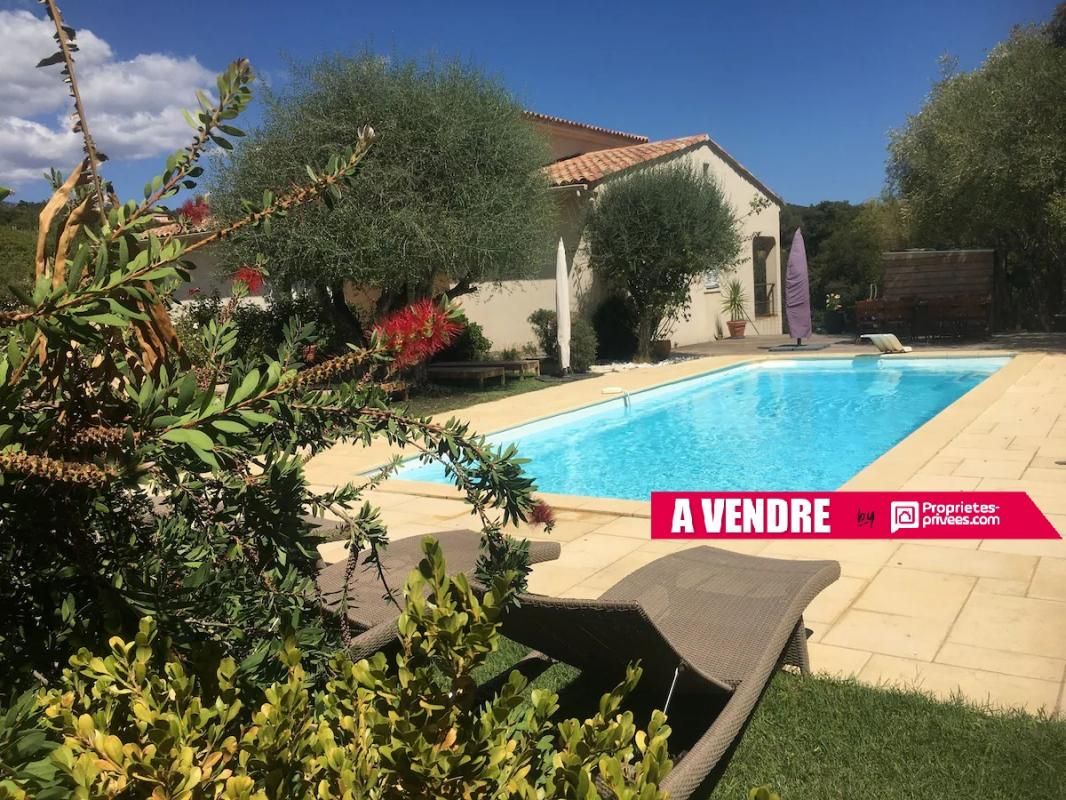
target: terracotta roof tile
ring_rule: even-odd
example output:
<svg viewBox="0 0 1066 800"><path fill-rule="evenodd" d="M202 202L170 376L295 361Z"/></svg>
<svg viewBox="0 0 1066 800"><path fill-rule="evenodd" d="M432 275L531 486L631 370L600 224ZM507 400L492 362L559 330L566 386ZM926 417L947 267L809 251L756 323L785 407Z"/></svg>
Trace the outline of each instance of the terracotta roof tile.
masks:
<svg viewBox="0 0 1066 800"><path fill-rule="evenodd" d="M527 118L547 122L559 124L567 126L629 139L637 143L647 143L649 137L615 130L599 126L573 121L550 115L527 110L524 113Z"/></svg>
<svg viewBox="0 0 1066 800"><path fill-rule="evenodd" d="M709 139L705 134L691 136L595 151L560 160L544 168L552 185L557 186L597 182L610 175L625 170L642 163L675 153Z"/></svg>
<svg viewBox="0 0 1066 800"><path fill-rule="evenodd" d="M740 175L777 205L784 206L783 200L705 133L693 136L684 137L589 152L558 161L544 168L552 186L564 186L578 184L593 184L609 176L640 164L679 152L694 146L705 144Z"/></svg>

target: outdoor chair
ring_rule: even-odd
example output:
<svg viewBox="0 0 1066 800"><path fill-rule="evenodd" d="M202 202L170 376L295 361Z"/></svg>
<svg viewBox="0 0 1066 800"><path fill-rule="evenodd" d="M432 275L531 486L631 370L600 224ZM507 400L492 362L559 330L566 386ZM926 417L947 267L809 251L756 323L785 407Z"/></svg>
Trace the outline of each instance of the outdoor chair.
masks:
<svg viewBox="0 0 1066 800"><path fill-rule="evenodd" d="M551 658L571 664L613 685L624 673L627 663L639 661L643 669L640 690L652 693L655 706L668 710L680 703L684 714L698 722L694 741L662 785L673 800L684 800L700 787L706 788L718 779L778 666L791 665L809 673L809 661L802 612L816 595L840 576L840 566L834 561L794 561L742 555L704 546L669 554L637 570L595 600L563 599L523 594L520 605L508 611L501 626L504 635Z"/></svg>
<svg viewBox="0 0 1066 800"><path fill-rule="evenodd" d="M897 336L891 333L878 333L874 334L862 334L859 338L869 341L876 346L883 355L904 354L912 352L912 347L902 345Z"/></svg>
<svg viewBox="0 0 1066 800"><path fill-rule="evenodd" d="M421 546L423 536L413 536L390 543L381 554L379 565L368 562L370 553L360 554L359 563L348 579L347 616L354 635L348 652L353 659L365 658L392 643L397 637L397 622L402 609L404 585L410 572L416 568L424 556ZM469 575L475 567L480 551L481 535L469 530L452 530L433 535L441 546L449 574L464 573ZM341 610L347 565L346 560L322 568L318 576L318 587L324 607L339 614ZM530 542L529 559L532 564L559 558L560 546L558 542ZM322 520L309 520L310 525L324 525Z"/></svg>

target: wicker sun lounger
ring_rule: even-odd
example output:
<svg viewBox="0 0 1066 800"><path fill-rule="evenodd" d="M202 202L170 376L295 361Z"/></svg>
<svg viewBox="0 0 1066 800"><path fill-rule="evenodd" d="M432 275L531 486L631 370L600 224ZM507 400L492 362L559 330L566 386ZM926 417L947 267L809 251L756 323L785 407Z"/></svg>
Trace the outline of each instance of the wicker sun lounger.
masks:
<svg viewBox="0 0 1066 800"><path fill-rule="evenodd" d="M505 614L502 633L552 658L572 664L587 673L604 675L612 685L624 673L625 665L639 659L644 670L641 687L660 698L657 707L668 707L676 694L696 692L696 699L684 699L686 712L698 707L699 696L715 695L715 702L708 704L707 728L699 716L701 734L663 783L672 800L685 800L699 787L717 779L776 669L783 663L810 671L803 614L811 599L840 576L839 564L831 561L794 561L740 555L710 547L696 547L663 557L635 571L595 600L560 599L525 594L520 606Z"/></svg>
<svg viewBox="0 0 1066 800"><path fill-rule="evenodd" d="M423 557L421 536L414 536L390 543L381 556L380 575L377 565L367 563L364 556L348 581L348 600L347 615L354 632L350 653L353 658L363 658L390 644L397 636L396 625L400 612L397 602L402 603L402 593L408 574L417 567ZM444 554L449 574L472 572L479 556L480 534L467 530L454 530L435 534ZM347 565L342 561L326 567L318 574L318 585L324 606L340 613ZM557 559L560 553L560 545L556 542L530 542L530 564ZM382 574L394 600L387 596L381 578Z"/></svg>

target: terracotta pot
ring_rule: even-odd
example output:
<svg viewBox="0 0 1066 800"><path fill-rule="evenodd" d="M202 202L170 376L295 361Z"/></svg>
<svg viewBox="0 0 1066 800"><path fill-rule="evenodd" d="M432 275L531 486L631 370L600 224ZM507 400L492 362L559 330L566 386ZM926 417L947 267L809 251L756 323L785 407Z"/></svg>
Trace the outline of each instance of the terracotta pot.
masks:
<svg viewBox="0 0 1066 800"><path fill-rule="evenodd" d="M653 361L660 361L669 358L672 348L672 342L668 339L661 339L650 341L650 356Z"/></svg>
<svg viewBox="0 0 1066 800"><path fill-rule="evenodd" d="M730 334L730 338L745 338L746 320L727 320L727 326Z"/></svg>

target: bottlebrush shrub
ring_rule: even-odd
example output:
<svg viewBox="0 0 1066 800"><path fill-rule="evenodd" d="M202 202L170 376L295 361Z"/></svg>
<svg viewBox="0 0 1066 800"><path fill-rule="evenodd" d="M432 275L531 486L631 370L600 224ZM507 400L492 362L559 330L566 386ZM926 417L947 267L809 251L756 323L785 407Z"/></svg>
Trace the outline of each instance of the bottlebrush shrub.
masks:
<svg viewBox="0 0 1066 800"><path fill-rule="evenodd" d="M244 287L246 292L251 294L255 294L261 291L265 281L263 273L260 269L254 266L247 265L239 267L233 274L232 281L234 285L240 284Z"/></svg>
<svg viewBox="0 0 1066 800"><path fill-rule="evenodd" d="M408 367L426 360L449 345L463 327L458 321L459 311L453 308L446 313L438 313L433 300L425 299L390 315L375 326L373 334L394 352L394 365L398 368Z"/></svg>
<svg viewBox="0 0 1066 800"><path fill-rule="evenodd" d="M211 214L211 210L206 198L202 196L197 197L187 200L179 207L177 214L179 221L196 228L203 226L210 220Z"/></svg>
<svg viewBox="0 0 1066 800"><path fill-rule="evenodd" d="M108 655L96 658L84 649L74 656L56 685L40 695L41 726L55 749L28 775L17 770L4 781L10 792L62 787L77 797L370 798L401 800L408 798L616 798L620 800L663 800L657 785L672 769L666 748L670 731L661 712L654 712L647 730L637 731L632 714L619 708L640 677L640 667L630 667L623 682L600 700L598 712L591 719L551 722L559 697L545 690L530 689L525 678L514 671L493 697L479 691L472 674L499 645L498 622L514 589L513 575L499 577L480 600L462 575L448 579L439 546L427 538L421 567L411 573L405 588L406 610L400 618L401 651L392 665L382 653L356 663L336 657L325 691L309 691L299 649L289 640L279 653L286 677L261 692L241 688L234 679L236 664L223 659L210 686L191 678L179 659L159 665L157 632L152 618L143 618L134 641L112 638ZM56 771L38 778L44 764Z"/></svg>
<svg viewBox="0 0 1066 800"><path fill-rule="evenodd" d="M389 536L378 512L361 495L391 475L393 464L369 479L324 492L311 491L304 474L305 461L340 441L368 444L377 438L443 461L481 520L487 543L483 572L519 563L522 550L503 535L503 526L526 518L532 507L531 486L512 452L496 453L458 421L439 425L392 408L380 385L410 358L444 342L452 313L429 303L410 311L401 337L383 329L364 347L306 365L315 331L303 322L288 325L278 352L254 358L237 351L233 319L210 320L197 331L206 372L194 373L170 319L165 295L187 277L184 260L191 252L243 229L267 228L293 207L320 201L330 205L353 180L375 135L369 127L359 131L353 148L308 171L309 181L246 203L247 215L188 243L166 234L159 204L200 177L199 158L211 143L228 148L240 132L231 122L250 100L251 69L240 59L218 78L215 103L201 95L190 145L168 157L164 171L146 185L143 199L119 202L99 173L101 161L79 98L75 125L84 142L85 158L57 188L42 214L34 288L15 310L0 311L0 657L0 702L28 683L55 677L70 654L115 634L130 638L145 615L153 616L160 637L195 671L199 662L226 655L238 660L242 680L267 680L280 634L292 629L308 670L315 674L342 643L337 623L321 613L315 594L316 543L300 515L332 508L346 524L352 556L384 547ZM46 2L60 48L41 65L59 64L78 98L72 31L50 0Z"/></svg>

